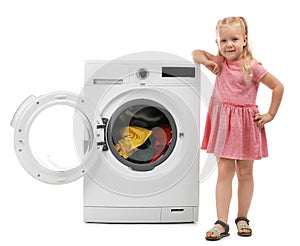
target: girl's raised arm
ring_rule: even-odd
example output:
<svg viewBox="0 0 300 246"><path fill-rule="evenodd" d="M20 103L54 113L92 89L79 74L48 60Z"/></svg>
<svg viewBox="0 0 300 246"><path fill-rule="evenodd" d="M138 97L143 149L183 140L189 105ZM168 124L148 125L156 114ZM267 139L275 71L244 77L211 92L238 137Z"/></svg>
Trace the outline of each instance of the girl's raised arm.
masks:
<svg viewBox="0 0 300 246"><path fill-rule="evenodd" d="M218 56L215 56L203 50L194 50L192 53L193 60L198 63L202 64L213 73L217 75L220 71L220 65L217 63L219 62L223 59L222 58Z"/></svg>

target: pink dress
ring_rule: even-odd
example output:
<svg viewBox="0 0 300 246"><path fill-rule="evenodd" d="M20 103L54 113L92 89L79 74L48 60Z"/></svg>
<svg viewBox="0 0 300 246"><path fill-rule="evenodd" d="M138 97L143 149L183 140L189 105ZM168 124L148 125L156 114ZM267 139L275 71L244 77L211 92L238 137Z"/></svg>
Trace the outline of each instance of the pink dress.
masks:
<svg viewBox="0 0 300 246"><path fill-rule="evenodd" d="M256 104L256 100L259 83L262 78L267 72L257 61L253 60L252 64L252 82L247 84L244 79L243 75L240 70L240 61L234 62L224 61L218 64L221 66L221 73L217 75L213 92L210 102L207 115L204 135L201 148L207 150L208 153L212 153L218 157L243 160L257 160L268 156L267 141L266 139L265 128L259 128L253 120L253 116L259 112Z"/></svg>

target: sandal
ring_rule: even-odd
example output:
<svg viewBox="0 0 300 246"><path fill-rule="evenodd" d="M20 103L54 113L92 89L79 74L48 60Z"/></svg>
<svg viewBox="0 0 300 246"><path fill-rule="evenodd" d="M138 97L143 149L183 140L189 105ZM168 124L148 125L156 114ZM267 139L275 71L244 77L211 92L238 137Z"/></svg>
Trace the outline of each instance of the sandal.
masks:
<svg viewBox="0 0 300 246"><path fill-rule="evenodd" d="M237 219L236 217L235 224L236 222L237 228L237 234L240 236L247 237L252 236L252 230L249 225L249 220L245 217L238 217ZM244 221L248 224L243 224L237 225L237 223L240 221ZM245 232L242 230L246 229L250 232Z"/></svg>
<svg viewBox="0 0 300 246"><path fill-rule="evenodd" d="M218 220L215 222L215 226L217 224L221 225L224 229L225 231L221 233L220 230L214 227L210 229L211 230L207 231L207 233L209 232L215 234L216 237L206 236L205 239L209 241L216 241L222 239L224 237L226 237L230 235L228 232L229 232L229 225L220 220Z"/></svg>

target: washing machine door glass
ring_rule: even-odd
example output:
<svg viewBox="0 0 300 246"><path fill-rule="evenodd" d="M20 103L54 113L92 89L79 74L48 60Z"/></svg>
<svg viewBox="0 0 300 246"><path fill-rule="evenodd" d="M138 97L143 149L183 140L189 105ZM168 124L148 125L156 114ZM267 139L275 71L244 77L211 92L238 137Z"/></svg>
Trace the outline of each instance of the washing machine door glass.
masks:
<svg viewBox="0 0 300 246"><path fill-rule="evenodd" d="M172 152L176 143L177 131L174 120L170 112L162 105L154 101L143 99L138 99L126 103L116 110L112 116L108 126L108 132L107 136L108 140L108 144L114 155L120 162L136 171L150 171L165 161Z"/></svg>
<svg viewBox="0 0 300 246"><path fill-rule="evenodd" d="M95 142L93 123L95 112L94 108L83 98L75 94L67 92L58 92L45 95L39 97L31 96L24 101L15 114L11 124L15 129L15 150L20 162L28 173L39 180L47 183L60 184L71 182L83 176L96 161L98 155Z"/></svg>

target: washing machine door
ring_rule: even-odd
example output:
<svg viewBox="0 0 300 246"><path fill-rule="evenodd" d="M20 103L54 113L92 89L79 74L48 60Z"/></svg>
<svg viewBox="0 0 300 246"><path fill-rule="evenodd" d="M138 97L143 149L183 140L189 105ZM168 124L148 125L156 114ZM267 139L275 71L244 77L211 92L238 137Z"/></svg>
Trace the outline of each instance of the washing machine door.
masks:
<svg viewBox="0 0 300 246"><path fill-rule="evenodd" d="M40 97L30 96L20 105L13 118L11 124L15 128L14 139L15 151L19 161L28 173L37 179L44 182L52 184L62 184L71 182L81 177L96 163L99 152L97 145L95 125L98 120L96 111L94 106L88 102L85 98L69 92L57 92L41 96Z"/></svg>

